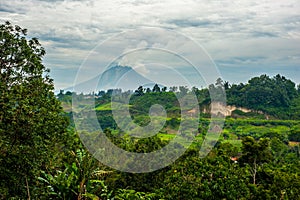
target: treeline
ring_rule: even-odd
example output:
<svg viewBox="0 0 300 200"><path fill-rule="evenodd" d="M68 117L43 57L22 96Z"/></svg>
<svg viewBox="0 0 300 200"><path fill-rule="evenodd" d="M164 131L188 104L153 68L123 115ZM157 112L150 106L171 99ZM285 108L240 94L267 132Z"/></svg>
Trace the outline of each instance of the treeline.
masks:
<svg viewBox="0 0 300 200"><path fill-rule="evenodd" d="M111 97L113 94L117 95L121 94L126 95L132 95L132 105L139 106L135 103L147 104L151 101L152 97L169 99L171 93L175 93L177 97L183 96L188 93L193 92L197 96L200 108L208 107L211 101L210 92L217 90L219 90L220 98L223 98L222 91L223 93L225 89L227 104L250 109L257 113L263 113L278 119L300 119L300 84L296 88L296 84L290 80L279 74L273 77L270 77L266 75L262 75L258 77L251 78L246 84L242 83L238 84L231 84L219 78L215 84L211 84L208 88L200 89L194 87L190 89L185 86L174 86L169 88L157 85L156 83L152 88L144 88L141 86L134 91L126 91L124 92L120 89L112 89L105 91L100 91L97 93L92 93L84 95L83 93L79 94L73 93L69 91L65 93L62 89L58 95L59 100L67 102L71 102L72 96L73 94L77 98L89 98L96 97L98 104L109 102ZM178 104L172 97L174 106ZM218 100L217 96L214 100Z"/></svg>
<svg viewBox="0 0 300 200"><path fill-rule="evenodd" d="M295 83L279 74L271 78L266 75L262 75L259 77L255 77L249 80L247 84L239 83L241 84L230 84L226 82L224 86L225 86L227 97L227 104L234 105L264 112L271 115L279 118L288 119L299 119L300 115L300 85L296 87Z"/></svg>

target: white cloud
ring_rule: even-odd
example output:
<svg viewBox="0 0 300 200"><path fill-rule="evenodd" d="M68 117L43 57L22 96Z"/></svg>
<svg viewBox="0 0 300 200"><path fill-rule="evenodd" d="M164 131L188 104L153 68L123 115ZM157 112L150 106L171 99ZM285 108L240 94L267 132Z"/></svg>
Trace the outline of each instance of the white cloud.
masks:
<svg viewBox="0 0 300 200"><path fill-rule="evenodd" d="M177 0L168 0L164 1L156 0L76 0L50 0L11 0L0 3L0 21L8 20L13 23L29 29L29 35L40 38L41 42L47 49L46 63L51 68L75 69L95 46L121 31L130 30L141 27L160 27L173 29L193 38L205 47L210 55L220 64L220 70L228 74L229 67L234 67L238 70L244 70L241 65L258 65L269 66L270 70L274 66L286 66L292 68L300 64L298 59L290 59L299 56L300 28L300 4L298 0L275 1L267 0L257 1L239 0L233 1L225 0L221 1L213 0L189 0L185 1ZM189 48L188 44L176 47L179 52ZM58 86L64 81L59 78L53 77ZM111 49L106 54L114 55L118 51ZM140 47L148 46L141 40ZM163 46L166 42L162 40L159 45ZM102 55L101 58L105 59L108 56ZM159 41L158 34L155 39ZM298 83L300 78L296 78ZM142 64L137 62L136 65Z"/></svg>

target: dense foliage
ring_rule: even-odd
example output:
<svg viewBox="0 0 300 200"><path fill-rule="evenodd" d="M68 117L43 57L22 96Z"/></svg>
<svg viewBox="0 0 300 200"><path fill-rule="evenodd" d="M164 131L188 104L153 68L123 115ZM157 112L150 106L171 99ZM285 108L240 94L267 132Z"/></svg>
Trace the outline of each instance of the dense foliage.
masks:
<svg viewBox="0 0 300 200"><path fill-rule="evenodd" d="M271 78L265 75L253 78L246 84L232 85L219 79L208 88L200 89L194 87L191 91L185 86L167 88L156 85L152 88L139 87L136 91L126 91L116 90L119 95L130 97L129 108L133 121L142 126L148 125L150 119L148 113L151 106L158 103L166 109L167 115L166 123L157 135L148 138L138 139L119 129L112 115L110 103L114 90L103 91L87 95L61 91L56 97L53 93L53 82L48 75L48 71L41 62L45 52L36 39L27 40L26 30L6 23L0 26L0 149L0 199L100 199L105 200L112 199L119 200L193 199L298 199L300 195L300 120L300 91L293 82L280 75ZM181 121L181 113L178 98L190 92L196 94L201 111L209 110L210 103L209 90L220 90L224 84L229 104L253 110L247 113L237 109L227 116L222 134L214 149L204 158L200 158L199 150L207 131L210 121L210 114L201 112L195 141L181 157L168 167L149 173L136 174L120 172L103 165L90 154L81 143L73 127L72 112L78 112L71 109L72 98L82 99L95 98L95 112L106 135L115 145L128 151L141 153L152 152L166 146L175 136ZM61 108L61 102L66 113ZM71 121L69 125L67 118Z"/></svg>
<svg viewBox="0 0 300 200"><path fill-rule="evenodd" d="M299 91L297 91L295 84L290 80L279 74L272 78L266 75L262 75L259 77L255 77L249 80L247 84L229 85L226 91L227 95L228 103L234 105L252 109L258 111L262 111L273 116L286 119L299 119L299 97L300 99Z"/></svg>
<svg viewBox="0 0 300 200"><path fill-rule="evenodd" d="M0 26L0 150L0 198L13 197L23 198L30 196L29 191L33 190L37 187L36 178L39 174L41 169L48 170L52 161L56 159L56 152L62 150L63 146L63 138L67 139L66 129L68 124L67 118L63 115L60 103L56 98L53 92L53 81L48 75L48 70L42 65L42 58L45 52L36 38L29 40L26 37L27 30L7 23Z"/></svg>
<svg viewBox="0 0 300 200"><path fill-rule="evenodd" d="M252 107L247 107L254 110L248 114L236 109L226 120L222 136L213 151L205 158L201 159L198 152L209 125L209 114L201 114L196 140L182 157L170 166L154 172L145 174L131 174L114 171L106 176L103 180L111 194L117 199L281 199L296 199L299 195L299 167L300 163L299 132L300 121L296 120L283 120L290 117L286 111L280 115L272 115L267 111L257 110ZM112 116L110 104L112 92L100 92L94 96L96 101L95 109L100 123L106 129L105 133L114 144L128 151L137 152L150 152L165 146L174 136L180 123L180 107L176 97L191 91L173 87L168 91L162 91L155 86L156 89L152 89L140 87L133 93L130 102L130 109L133 121L141 125L146 125L149 121L148 111L152 104L159 104L165 107L168 117L164 127L157 136L145 139L139 139L131 137L119 129ZM193 92L197 95L200 108L209 108L210 99L208 90L193 88ZM300 97L298 92L291 98L291 102ZM69 98L61 92L60 99ZM218 80L216 84L209 87L215 87L223 81ZM85 96L73 94L77 99ZM226 92L230 91L232 86L228 86ZM286 109L292 108L292 103ZM100 196L101 192L93 194ZM129 91L123 95L130 95ZM258 105L263 103L253 102Z"/></svg>

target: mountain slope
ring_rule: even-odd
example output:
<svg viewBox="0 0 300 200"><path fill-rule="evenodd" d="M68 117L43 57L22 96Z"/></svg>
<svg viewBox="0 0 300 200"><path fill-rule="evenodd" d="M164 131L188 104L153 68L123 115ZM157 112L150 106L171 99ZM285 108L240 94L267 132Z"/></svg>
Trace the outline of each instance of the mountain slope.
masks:
<svg viewBox="0 0 300 200"><path fill-rule="evenodd" d="M143 76L137 72L132 68L128 66L124 66L116 65L114 66L113 66L108 69L103 73L90 80L84 82L72 87L64 89L66 90L64 91L74 91L74 88L75 89L77 93L83 92L84 93L88 93L94 91L98 91L103 90L120 88L124 91L129 90L134 90L138 88L139 86L144 85L150 85L148 84L154 85L154 83L150 80ZM97 83L96 87L95 88L95 83Z"/></svg>

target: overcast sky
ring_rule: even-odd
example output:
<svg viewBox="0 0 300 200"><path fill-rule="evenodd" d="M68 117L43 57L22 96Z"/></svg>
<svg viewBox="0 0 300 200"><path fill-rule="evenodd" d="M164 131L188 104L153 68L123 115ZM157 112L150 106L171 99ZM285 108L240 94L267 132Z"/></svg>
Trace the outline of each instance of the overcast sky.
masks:
<svg viewBox="0 0 300 200"><path fill-rule="evenodd" d="M115 42L110 38L124 31L131 31L139 28L156 27L175 31L182 34L198 43L214 61L223 79L233 83L245 82L251 77L262 74L273 76L279 73L300 84L300 0L262 0L258 1L240 0L231 1L227 0L127 0L0 0L0 22L8 21L28 29L30 37L37 37L45 48L47 53L44 59L45 66L50 68L52 77L55 83L56 90L66 88L72 85L78 70L86 58L90 59L89 55L96 46L107 40ZM122 59L122 64L135 65L136 69L145 76L150 71L133 59L139 59L132 54ZM97 65L104 65L105 55L101 51L101 60L97 60ZM162 73L157 73L157 78L166 78L165 68L161 68ZM113 48L108 48L105 53L118 56ZM156 63L157 71L164 64ZM185 48L183 44L177 47L179 52L181 47ZM156 51L152 56L158 55Z"/></svg>

